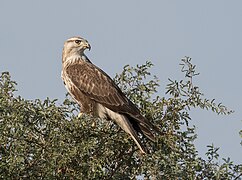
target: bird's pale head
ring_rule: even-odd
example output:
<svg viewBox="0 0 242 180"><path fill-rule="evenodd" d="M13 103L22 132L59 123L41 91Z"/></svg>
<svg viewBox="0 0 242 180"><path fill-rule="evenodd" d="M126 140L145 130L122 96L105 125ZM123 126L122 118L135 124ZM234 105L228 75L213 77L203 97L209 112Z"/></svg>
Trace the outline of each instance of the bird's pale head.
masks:
<svg viewBox="0 0 242 180"><path fill-rule="evenodd" d="M72 56L80 55L82 56L85 50L88 49L90 50L91 48L90 43L89 45L88 41L83 38L76 36L77 37L72 37L65 41L63 51L63 59L67 57Z"/></svg>

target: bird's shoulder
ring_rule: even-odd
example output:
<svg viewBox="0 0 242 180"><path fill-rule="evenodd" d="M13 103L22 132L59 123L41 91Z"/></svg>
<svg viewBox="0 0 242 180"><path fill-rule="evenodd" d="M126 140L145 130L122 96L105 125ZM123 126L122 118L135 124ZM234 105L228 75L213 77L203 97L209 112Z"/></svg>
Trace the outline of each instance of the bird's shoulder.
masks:
<svg viewBox="0 0 242 180"><path fill-rule="evenodd" d="M95 65L89 62L81 60L80 60L68 65L69 66L65 68L65 73L72 82L81 90L89 93L93 93L98 92L103 95L117 94L124 96L120 89L119 88L114 82L108 74L107 74L101 69Z"/></svg>
<svg viewBox="0 0 242 180"><path fill-rule="evenodd" d="M112 80L105 72L95 65L90 62L81 60L77 61L76 61L68 65L65 69L65 70L69 76L75 76L76 78L80 77L79 78L85 77L83 78L88 78L103 79L107 80L107 81L111 82Z"/></svg>

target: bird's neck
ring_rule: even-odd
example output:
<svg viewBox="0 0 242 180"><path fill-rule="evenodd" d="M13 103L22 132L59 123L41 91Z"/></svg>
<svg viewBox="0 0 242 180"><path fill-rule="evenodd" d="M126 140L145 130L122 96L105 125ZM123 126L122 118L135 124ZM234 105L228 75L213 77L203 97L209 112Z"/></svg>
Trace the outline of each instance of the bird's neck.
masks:
<svg viewBox="0 0 242 180"><path fill-rule="evenodd" d="M91 62L87 56L83 53L81 56L81 59L86 62L91 63Z"/></svg>
<svg viewBox="0 0 242 180"><path fill-rule="evenodd" d="M62 62L63 66L65 63L65 65L78 63L78 62L83 61L90 63L92 62L88 59L88 58L84 53L80 54L78 53L73 54L68 56L63 56L62 58Z"/></svg>

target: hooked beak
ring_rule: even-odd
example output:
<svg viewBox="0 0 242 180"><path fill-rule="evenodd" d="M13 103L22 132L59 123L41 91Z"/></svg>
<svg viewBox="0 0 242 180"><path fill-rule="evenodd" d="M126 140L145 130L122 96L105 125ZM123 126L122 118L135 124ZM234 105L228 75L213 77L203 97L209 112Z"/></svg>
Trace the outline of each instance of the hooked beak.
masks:
<svg viewBox="0 0 242 180"><path fill-rule="evenodd" d="M91 47L89 43L87 42L85 42L84 47L90 51L91 49Z"/></svg>

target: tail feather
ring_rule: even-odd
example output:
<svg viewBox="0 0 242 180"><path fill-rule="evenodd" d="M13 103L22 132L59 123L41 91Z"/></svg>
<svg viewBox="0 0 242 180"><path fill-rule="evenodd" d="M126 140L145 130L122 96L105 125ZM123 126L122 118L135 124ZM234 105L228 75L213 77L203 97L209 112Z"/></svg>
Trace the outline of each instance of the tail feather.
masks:
<svg viewBox="0 0 242 180"><path fill-rule="evenodd" d="M137 131L136 131L131 123L128 118L123 115L120 115L121 120L122 118L121 123L116 121L121 128L130 135L137 145L143 154L147 153L147 149L146 148L142 143L140 140L140 138L138 136Z"/></svg>
<svg viewBox="0 0 242 180"><path fill-rule="evenodd" d="M135 116L135 119L133 116L129 116L131 120L131 122L136 130L145 136L149 139L154 142L155 141L155 137L154 134L156 133L161 134L160 130L154 125L150 122L143 116L139 114L138 116Z"/></svg>
<svg viewBox="0 0 242 180"><path fill-rule="evenodd" d="M154 142L155 140L155 138L153 134L150 129L150 128L143 124L139 124L139 129L140 127L141 133L142 133L148 138L152 141Z"/></svg>
<svg viewBox="0 0 242 180"><path fill-rule="evenodd" d="M133 125L130 120L126 116L112 111L107 108L105 108L107 114L109 118L115 121L126 133L130 134L130 135L137 145L141 151L141 152L145 154L147 152L146 148L142 143L139 137L138 136L137 130L133 127Z"/></svg>

